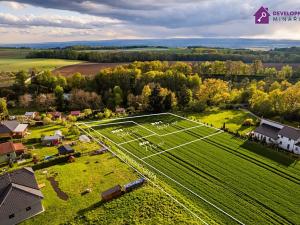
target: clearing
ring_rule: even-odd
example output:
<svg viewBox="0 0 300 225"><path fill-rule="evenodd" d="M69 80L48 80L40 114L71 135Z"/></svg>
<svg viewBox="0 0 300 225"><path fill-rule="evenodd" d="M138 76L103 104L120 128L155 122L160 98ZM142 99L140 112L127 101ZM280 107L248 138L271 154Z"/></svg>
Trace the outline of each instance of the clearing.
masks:
<svg viewBox="0 0 300 225"><path fill-rule="evenodd" d="M77 124L81 131L90 135L98 140L109 142L114 146L153 172L179 192L194 202L198 207L207 211L212 215L212 220L217 223L222 224L300 224L300 218L298 212L300 205L300 174L299 165L293 158L282 152L276 152L262 145L237 138L229 134L195 121L170 113L157 114L123 118L110 120L81 123Z"/></svg>

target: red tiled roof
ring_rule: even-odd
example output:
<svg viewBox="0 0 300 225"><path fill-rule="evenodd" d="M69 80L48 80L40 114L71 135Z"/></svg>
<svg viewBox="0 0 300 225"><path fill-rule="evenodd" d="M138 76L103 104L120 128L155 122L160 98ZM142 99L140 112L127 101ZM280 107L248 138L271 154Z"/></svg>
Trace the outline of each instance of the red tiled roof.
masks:
<svg viewBox="0 0 300 225"><path fill-rule="evenodd" d="M26 148L25 147L22 143L17 143L8 142L0 144L0 155L2 155L17 151L22 151Z"/></svg>
<svg viewBox="0 0 300 225"><path fill-rule="evenodd" d="M14 148L13 143L9 142L4 143L0 144L0 155L3 155L9 153L14 152Z"/></svg>
<svg viewBox="0 0 300 225"><path fill-rule="evenodd" d="M13 143L14 150L17 152L19 151L23 151L27 148L21 143Z"/></svg>
<svg viewBox="0 0 300 225"><path fill-rule="evenodd" d="M80 115L81 112L79 111L71 111L71 115Z"/></svg>

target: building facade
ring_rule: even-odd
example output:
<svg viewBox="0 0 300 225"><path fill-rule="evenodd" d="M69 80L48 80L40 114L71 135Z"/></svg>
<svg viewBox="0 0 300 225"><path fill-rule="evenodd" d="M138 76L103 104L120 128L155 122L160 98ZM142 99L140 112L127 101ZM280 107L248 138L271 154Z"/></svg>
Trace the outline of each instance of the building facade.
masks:
<svg viewBox="0 0 300 225"><path fill-rule="evenodd" d="M255 137L259 140L267 143L276 145L281 148L294 153L296 154L300 154L300 129L278 123L274 121L263 119L262 119L259 127L256 128L253 132L254 137Z"/></svg>

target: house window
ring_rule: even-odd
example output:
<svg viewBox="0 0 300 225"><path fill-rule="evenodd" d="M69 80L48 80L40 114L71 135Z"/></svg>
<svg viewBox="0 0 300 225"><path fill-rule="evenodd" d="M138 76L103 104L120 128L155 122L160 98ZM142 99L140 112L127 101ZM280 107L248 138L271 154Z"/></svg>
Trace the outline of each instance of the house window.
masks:
<svg viewBox="0 0 300 225"><path fill-rule="evenodd" d="M282 145L282 141L280 141L280 145Z"/></svg>
<svg viewBox="0 0 300 225"><path fill-rule="evenodd" d="M7 157L10 157L10 154L7 154Z"/></svg>
<svg viewBox="0 0 300 225"><path fill-rule="evenodd" d="M29 207L26 208L26 211L30 211L31 209L30 205Z"/></svg>
<svg viewBox="0 0 300 225"><path fill-rule="evenodd" d="M287 147L288 151L290 148L290 144L288 144Z"/></svg>
<svg viewBox="0 0 300 225"><path fill-rule="evenodd" d="M11 214L10 216L9 214L9 219L11 219L15 217L15 214Z"/></svg>

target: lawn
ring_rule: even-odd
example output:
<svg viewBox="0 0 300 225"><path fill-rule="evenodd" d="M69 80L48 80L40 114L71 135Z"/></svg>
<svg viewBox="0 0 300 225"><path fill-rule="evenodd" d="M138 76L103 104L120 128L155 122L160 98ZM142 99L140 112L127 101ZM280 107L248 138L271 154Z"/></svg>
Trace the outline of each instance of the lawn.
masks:
<svg viewBox="0 0 300 225"><path fill-rule="evenodd" d="M244 120L248 118L252 118L255 122L257 120L254 116L247 112L240 110L225 110L217 108L211 108L202 113L190 113L186 114L187 117L196 119L201 121L202 122L206 123L211 124L215 127L219 128L223 127L224 123L229 130L233 132L238 132L237 131L242 134L245 134L249 132L255 128L255 126L248 127L242 126Z"/></svg>
<svg viewBox="0 0 300 225"><path fill-rule="evenodd" d="M104 121L78 125L99 139L110 138L110 143L149 169L179 192L188 198L202 209L210 212L213 221L220 224L237 224L236 220L246 224L299 224L300 220L298 212L300 205L300 167L295 158L283 152L277 152L260 144L236 138L229 134L185 119L172 114L162 114L153 116ZM226 212L236 219L231 218L202 200L203 198ZM235 111L228 111L224 114L220 113L225 119ZM238 120L233 117L227 121L235 121L231 124L236 124ZM85 125L93 127L88 130ZM212 118L209 114L206 118Z"/></svg>
<svg viewBox="0 0 300 225"><path fill-rule="evenodd" d="M51 70L64 66L71 65L79 63L81 63L81 61L70 60L56 59L28 59L4 58L0 58L0 72L15 72L21 70L25 70L27 71L31 69L36 68L38 71L43 70Z"/></svg>
<svg viewBox="0 0 300 225"><path fill-rule="evenodd" d="M84 156L76 159L74 163L56 165L46 169L36 171L36 176L39 184L43 183L47 186L41 189L44 196L43 204L45 212L22 223L22 225L56 225L65 223L70 224L155 224L161 223L166 224L172 224L176 223L185 224L201 224L196 219L186 212L183 208L176 205L167 195L147 184L137 190L123 196L116 200L106 203L100 203L100 196L101 192L118 184L123 185L139 178L138 174L131 169L125 164L115 157L112 157L110 153L96 156ZM53 177L58 183L60 189L68 196L68 200L62 200L56 193L47 178ZM80 194L88 188L92 188L92 192L85 195Z"/></svg>

